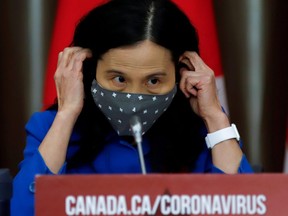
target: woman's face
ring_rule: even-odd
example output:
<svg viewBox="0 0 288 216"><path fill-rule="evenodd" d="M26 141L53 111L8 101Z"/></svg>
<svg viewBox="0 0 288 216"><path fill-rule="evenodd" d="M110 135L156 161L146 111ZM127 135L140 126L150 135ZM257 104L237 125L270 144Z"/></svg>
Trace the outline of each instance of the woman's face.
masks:
<svg viewBox="0 0 288 216"><path fill-rule="evenodd" d="M133 46L112 49L107 52L98 60L96 72L96 80L102 87L109 90L133 93L152 94L164 94L169 92L175 85L175 68L170 51L167 49L147 40Z"/></svg>

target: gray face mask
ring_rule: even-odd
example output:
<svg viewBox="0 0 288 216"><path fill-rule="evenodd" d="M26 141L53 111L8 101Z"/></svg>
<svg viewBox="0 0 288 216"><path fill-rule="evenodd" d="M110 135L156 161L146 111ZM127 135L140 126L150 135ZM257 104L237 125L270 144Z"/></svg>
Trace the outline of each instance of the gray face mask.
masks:
<svg viewBox="0 0 288 216"><path fill-rule="evenodd" d="M95 103L107 118L114 129L120 136L129 135L133 136L130 127L130 120L132 116L136 115L141 118L142 123L142 127L143 134L148 131L158 118L164 113L171 103L177 91L176 85L171 91L166 94L162 95L138 94L130 93L126 93L108 90L103 88L98 84L96 80L93 80L91 88L91 92Z"/></svg>

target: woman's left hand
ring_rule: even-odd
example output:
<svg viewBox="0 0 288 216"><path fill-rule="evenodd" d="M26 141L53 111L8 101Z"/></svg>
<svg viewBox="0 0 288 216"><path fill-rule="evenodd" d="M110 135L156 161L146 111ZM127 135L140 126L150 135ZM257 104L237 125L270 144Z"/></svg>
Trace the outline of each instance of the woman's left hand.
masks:
<svg viewBox="0 0 288 216"><path fill-rule="evenodd" d="M180 69L181 78L180 83L180 88L187 98L189 98L191 106L195 113L202 117L207 127L208 133L210 133L230 126L229 120L225 113L222 110L217 94L217 90L214 73L203 61L196 52L186 52L180 57L179 61L187 66ZM230 139L224 141L212 148L212 160L214 165L226 173L237 173L240 163L243 154L236 140L234 139Z"/></svg>
<svg viewBox="0 0 288 216"><path fill-rule="evenodd" d="M223 113L218 97L214 73L203 61L200 57L196 52L187 51L180 57L179 61L187 66L187 68L184 67L180 69L181 80L180 81L180 89L189 100L193 111L205 120L213 119L219 113Z"/></svg>

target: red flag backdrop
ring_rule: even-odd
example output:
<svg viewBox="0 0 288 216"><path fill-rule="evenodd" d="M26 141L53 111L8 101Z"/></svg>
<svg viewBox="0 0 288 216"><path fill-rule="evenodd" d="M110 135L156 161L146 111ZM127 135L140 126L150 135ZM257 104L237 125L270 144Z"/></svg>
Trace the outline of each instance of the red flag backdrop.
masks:
<svg viewBox="0 0 288 216"><path fill-rule="evenodd" d="M94 7L105 2L105 0L58 0L58 7L56 15L55 24L52 38L44 87L44 97L43 102L45 108L53 104L56 97L56 91L53 77L56 69L58 53L68 46L71 42L75 27L81 17ZM215 23L213 9L212 0L173 0L186 14L197 29L200 41L200 49L201 55L204 60L214 71L217 77L222 77L222 69L220 60L220 56Z"/></svg>

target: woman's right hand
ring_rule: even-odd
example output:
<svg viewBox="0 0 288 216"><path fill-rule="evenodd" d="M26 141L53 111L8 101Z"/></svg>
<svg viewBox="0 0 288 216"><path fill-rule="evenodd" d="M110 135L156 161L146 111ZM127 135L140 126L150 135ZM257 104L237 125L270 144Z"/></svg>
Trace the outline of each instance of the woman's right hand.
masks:
<svg viewBox="0 0 288 216"><path fill-rule="evenodd" d="M82 109L84 102L84 96L83 75L82 71L83 61L87 58L92 57L92 52L88 49L84 49L80 47L67 47L63 51L59 53L58 59L58 63L54 78L56 86L58 102L58 111L65 112L69 113L69 115L75 115L77 118Z"/></svg>

